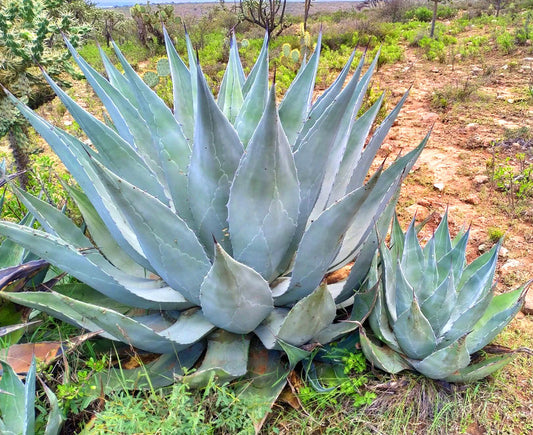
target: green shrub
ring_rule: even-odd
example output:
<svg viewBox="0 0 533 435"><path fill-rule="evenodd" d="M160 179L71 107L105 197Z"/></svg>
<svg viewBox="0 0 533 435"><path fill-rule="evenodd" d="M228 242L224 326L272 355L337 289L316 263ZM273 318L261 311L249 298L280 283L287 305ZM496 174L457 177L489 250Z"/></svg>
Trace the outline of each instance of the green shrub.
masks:
<svg viewBox="0 0 533 435"><path fill-rule="evenodd" d="M437 11L437 18L442 19L449 19L455 17L457 14L457 9L454 8L448 5L439 5Z"/></svg>
<svg viewBox="0 0 533 435"><path fill-rule="evenodd" d="M430 22L432 19L433 14L431 10L429 8L425 7L417 7L419 8L409 10L405 12L404 18L408 20L414 20L422 22Z"/></svg>
<svg viewBox="0 0 533 435"><path fill-rule="evenodd" d="M504 31L497 36L496 40L499 50L505 54L510 54L515 48L515 44L514 37L509 33Z"/></svg>

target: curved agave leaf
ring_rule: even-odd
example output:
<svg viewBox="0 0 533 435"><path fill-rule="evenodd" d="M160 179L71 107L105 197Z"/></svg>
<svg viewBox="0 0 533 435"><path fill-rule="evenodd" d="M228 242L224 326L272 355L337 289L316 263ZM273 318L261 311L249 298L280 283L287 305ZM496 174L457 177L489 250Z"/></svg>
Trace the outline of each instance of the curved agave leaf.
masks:
<svg viewBox="0 0 533 435"><path fill-rule="evenodd" d="M366 146L357 164L357 169L351 176L347 191L353 190L363 185L364 181L377 152L383 141L398 115L409 94L409 89L395 107L375 131L369 142ZM430 133L429 132L424 140L427 141Z"/></svg>
<svg viewBox="0 0 533 435"><path fill-rule="evenodd" d="M174 207L182 219L189 222L192 218L187 199L187 169L189 164L191 151L189 144L185 137L181 128L170 110L151 88L146 85L129 64L117 46L113 43L114 50L125 72L126 77L131 85L139 104L139 110L150 129L152 137L152 143L146 145L158 151L160 164L163 169L171 195Z"/></svg>
<svg viewBox="0 0 533 435"><path fill-rule="evenodd" d="M163 27L166 49L169 62L173 88L174 116L179 123L186 138L192 138L194 131L195 114L193 108L193 96L191 87L191 83L194 78L190 73L183 61L178 54L165 27Z"/></svg>
<svg viewBox="0 0 533 435"><path fill-rule="evenodd" d="M36 369L35 358L32 358L32 362L24 385L13 370L7 363L0 361L3 370L0 382L0 408L2 428L2 433L11 434L33 434L35 430L35 411L34 407L35 393L35 373Z"/></svg>
<svg viewBox="0 0 533 435"><path fill-rule="evenodd" d="M242 89L244 97L246 97L260 74L259 75L259 70L262 69L264 60L266 59L268 64L268 45L269 41L268 32L266 32L263 41L260 53L257 59L244 83ZM265 102L266 100L266 94L265 96Z"/></svg>
<svg viewBox="0 0 533 435"><path fill-rule="evenodd" d="M501 330L511 321L521 308L524 302L529 287L532 281L529 281L519 288L513 291L494 296L484 314L474 326L472 332L467 336L466 342L469 353L473 353L479 350L492 341Z"/></svg>
<svg viewBox="0 0 533 435"><path fill-rule="evenodd" d="M238 52L238 45L233 32L230 44L230 54L228 64L219 91L217 103L220 108L230 122L234 123L235 119L240 111L244 99L242 88L245 81L244 72L240 60Z"/></svg>
<svg viewBox="0 0 533 435"><path fill-rule="evenodd" d="M452 271L451 270L448 276L435 290L433 294L422 303L421 308L423 314L429 321L436 335L441 336L443 328L448 321L453 310L456 304L457 296L455 289L455 284Z"/></svg>
<svg viewBox="0 0 533 435"><path fill-rule="evenodd" d="M238 334L243 334L253 331L269 314L273 308L272 294L268 283L253 269L236 261L227 254L220 245L216 243L216 252L213 264L201 286L200 293L200 300L202 308L207 318L215 325L228 331Z"/></svg>
<svg viewBox="0 0 533 435"><path fill-rule="evenodd" d="M404 354L408 357L422 360L433 352L436 347L436 338L432 327L420 309L417 298L413 297L410 309L405 311L399 315L393 327L394 334L397 341Z"/></svg>
<svg viewBox="0 0 533 435"><path fill-rule="evenodd" d="M426 376L433 379L444 379L461 369L467 367L470 362L470 356L467 350L465 336L449 345L436 351L420 361L410 359L408 360L414 369Z"/></svg>
<svg viewBox="0 0 533 435"><path fill-rule="evenodd" d="M192 310L181 314L177 321L167 328L157 332L146 325L133 318L108 308L79 301L53 291L51 292L28 292L1 296L18 303L21 302L25 305L51 314L70 323L74 323L94 332L104 330L108 338L122 341L136 347L155 353L173 353L185 349L200 340L213 330L214 326L206 320L200 311Z"/></svg>
<svg viewBox="0 0 533 435"><path fill-rule="evenodd" d="M266 318L254 331L254 332L261 341L265 348L270 350L273 349L280 349L277 339L277 335L283 322L290 310L285 308L279 308L275 307Z"/></svg>
<svg viewBox="0 0 533 435"><path fill-rule="evenodd" d="M87 153L87 149L78 147L81 142L45 121L36 115L29 108L18 101L11 94L7 95L43 138L45 138L54 151L58 155L69 171L73 175L89 198L117 242L137 263L150 270L150 266L143 254L135 234L125 222L123 216L112 200L109 194L94 171L93 164Z"/></svg>
<svg viewBox="0 0 533 435"><path fill-rule="evenodd" d="M297 140L292 151L296 151L300 145L301 140L302 140L311 128L330 105L331 105L341 92L351 67L356 51L354 50L349 59L332 85L325 90L317 99L315 103L314 103L301 131L299 132ZM352 81L358 82L364 63L365 57L363 54L354 74Z"/></svg>
<svg viewBox="0 0 533 435"><path fill-rule="evenodd" d="M384 94L382 94L374 104L360 117L354 122L347 142L345 151L343 156L331 191L329 204L337 200L348 193L348 187L350 179L356 167L361 155L365 142L383 102Z"/></svg>
<svg viewBox="0 0 533 435"><path fill-rule="evenodd" d="M387 307L385 305L385 297L383 287L379 287L376 304L369 317L369 323L372 330L376 336L378 338L394 351L401 352L398 343L390 326L389 323ZM372 267L376 268L378 266L375 265Z"/></svg>
<svg viewBox="0 0 533 435"><path fill-rule="evenodd" d="M118 206L127 211L126 216L130 225L134 228L143 250L154 269L165 282L184 295L187 299L196 304L200 304L199 293L200 286L210 267L209 261L195 234L179 216L156 198L128 183L106 169L97 165L97 170L112 196L114 201ZM188 270L185 274L172 273L176 267L182 270Z"/></svg>
<svg viewBox="0 0 533 435"><path fill-rule="evenodd" d="M333 299L325 283L317 288L313 293L299 300L289 312L281 324L277 337L281 340L294 346L300 346L304 344L334 321L336 313L336 307Z"/></svg>
<svg viewBox="0 0 533 435"><path fill-rule="evenodd" d="M82 128L98 151L97 158L100 161L123 178L145 190L150 192L164 202L168 202L164 189L157 180L154 173L146 165L144 161L126 141L113 130L83 109L68 96L44 71L43 73L49 84ZM80 147L88 148L80 143Z"/></svg>
<svg viewBox="0 0 533 435"><path fill-rule="evenodd" d="M191 77L191 90L192 94L193 108L194 112L196 112L197 95L197 81L193 78L197 76L197 66L198 60L189 35L185 28L185 36L188 58L189 69Z"/></svg>
<svg viewBox="0 0 533 435"><path fill-rule="evenodd" d="M325 209L344 196L344 194L337 198L331 198L331 192L342 161L354 122L353 120L362 103L365 93L372 67L371 67L361 82L358 82L358 72L356 71L350 81L334 101L331 106L340 106L342 102L346 99L346 105L343 111L342 118L337 126L330 126L333 128L329 132L332 142L327 160L326 160L323 180L321 182L320 191L310 215L311 221L315 218Z"/></svg>
<svg viewBox="0 0 533 435"><path fill-rule="evenodd" d="M365 201L375 186L375 182L369 182L366 186L351 193L322 213L316 220L312 222L303 236L297 251L290 286L287 292L276 298L276 304L283 305L292 303L311 293L320 283L337 253L344 235L354 219L354 210L357 211ZM321 256L317 258L316 252L321 252Z"/></svg>
<svg viewBox="0 0 533 435"><path fill-rule="evenodd" d="M129 83L129 80L116 68L107 55L103 49L99 45L99 52L107 75L110 83L114 87L123 95L127 98L127 99L134 107L138 108L138 101Z"/></svg>
<svg viewBox="0 0 533 435"><path fill-rule="evenodd" d="M513 352L508 354L500 355L488 358L476 364L473 364L461 369L446 377L444 380L448 382L461 383L470 383L475 382L486 377L507 364L516 356Z"/></svg>
<svg viewBox="0 0 533 435"><path fill-rule="evenodd" d="M388 346L381 347L373 343L367 336L363 328L360 328L360 339L361 347L366 357L371 363L373 365L389 373L395 374L407 369L411 368L401 356L396 352L387 347Z"/></svg>
<svg viewBox="0 0 533 435"><path fill-rule="evenodd" d="M197 371L189 375L183 376L181 381L194 388L198 388L205 387L214 376L220 382L226 382L246 374L247 370L248 352L250 343L249 339L241 335L236 335L223 331L219 331L212 335L208 341L207 351L201 364Z"/></svg>
<svg viewBox="0 0 533 435"><path fill-rule="evenodd" d="M273 85L265 112L254 134L242 159L232 184L228 206L228 218L234 257L239 261L252 267L268 281L272 281L284 272L288 265L287 251L292 241L297 226L299 199L299 188L297 174L289 144L279 121L275 105L275 88Z"/></svg>
<svg viewBox="0 0 533 435"><path fill-rule="evenodd" d="M298 133L302 127L303 123L307 116L312 99L321 46L322 33L320 33L317 41L315 50L308 63L304 66L290 86L279 107L279 112L282 125L284 130L291 145L295 143Z"/></svg>
<svg viewBox="0 0 533 435"><path fill-rule="evenodd" d="M400 267L404 278L407 283L415 283L422 282L423 275L425 270L423 266L425 262L423 252L418 240L417 233L415 229L415 221L413 218L405 234L405 238L402 258L401 259Z"/></svg>
<svg viewBox="0 0 533 435"><path fill-rule="evenodd" d="M138 276L145 276L146 270L132 260L121 247L117 244L109 230L87 197L82 191L63 182L63 186L70 196L75 202L82 215L95 246L106 258L111 260L113 265L123 271Z"/></svg>
<svg viewBox="0 0 533 435"><path fill-rule="evenodd" d="M26 247L68 273L95 288L105 295L111 297L119 302L142 308L155 309L180 309L191 305L180 293L168 287L164 287L161 281L139 278L125 274L104 261L95 262L90 261L97 257L94 253L91 260L81 250L50 234L8 222L0 222L0 233Z"/></svg>
<svg viewBox="0 0 533 435"><path fill-rule="evenodd" d="M188 175L188 193L190 200L190 206L197 228L198 236L209 255L213 256L213 236L230 254L232 248L228 235L228 210L227 205L230 194L230 187L244 150L236 132L226 117L217 106L198 64L197 69L197 81L198 93L194 143Z"/></svg>
<svg viewBox="0 0 533 435"><path fill-rule="evenodd" d="M264 112L268 97L268 36L265 34L265 39L259 56L252 70L243 87L244 101L240 111L235 121L235 127L244 146L247 146Z"/></svg>
<svg viewBox="0 0 533 435"><path fill-rule="evenodd" d="M376 216L381 216L389 203L397 194L403 180L407 175L424 148L429 138L429 132L418 146L404 156L399 158L389 167L381 173L378 171L373 177L379 176L376 186L372 191L365 202L364 206L359 209L357 215L352 224L347 231L342 243L341 248L335 259L331 264L331 268L336 267L341 267L346 264L354 258L354 253L364 242L370 234L375 224ZM357 166L356 171L360 170Z"/></svg>

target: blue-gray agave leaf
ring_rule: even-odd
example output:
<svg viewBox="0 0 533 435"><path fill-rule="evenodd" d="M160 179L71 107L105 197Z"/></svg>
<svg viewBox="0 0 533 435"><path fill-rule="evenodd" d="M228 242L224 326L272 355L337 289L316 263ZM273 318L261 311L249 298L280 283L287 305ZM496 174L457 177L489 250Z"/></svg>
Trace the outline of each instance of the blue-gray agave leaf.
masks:
<svg viewBox="0 0 533 435"><path fill-rule="evenodd" d="M299 185L294 162L290 146L280 123L275 104L275 87L273 86L262 118L244 154L232 184L228 206L229 214L229 228L234 256L237 260L254 268L268 281L272 281L283 273L288 265L287 251L291 245L297 226L299 201Z"/></svg>
<svg viewBox="0 0 533 435"><path fill-rule="evenodd" d="M200 293L201 306L206 316L217 326L225 330L238 334L244 334L252 331L269 315L273 308L273 301L271 291L267 281L262 278L260 274L253 269L235 260L224 251L220 245L216 244L215 259L201 286Z"/></svg>
<svg viewBox="0 0 533 435"><path fill-rule="evenodd" d="M213 237L231 254L232 246L229 239L228 228L228 204L231 184L243 153L243 147L235 130L229 121L216 104L204 78L199 64L197 70L197 85L198 91L196 120L194 138L194 145L188 175L188 193L195 226L201 241L209 255L213 256Z"/></svg>

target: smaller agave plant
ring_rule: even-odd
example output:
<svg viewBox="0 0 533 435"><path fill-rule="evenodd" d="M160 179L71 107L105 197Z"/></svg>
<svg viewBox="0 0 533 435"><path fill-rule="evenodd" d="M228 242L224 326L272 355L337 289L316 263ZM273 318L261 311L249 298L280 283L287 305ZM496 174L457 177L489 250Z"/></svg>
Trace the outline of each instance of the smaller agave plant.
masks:
<svg viewBox="0 0 533 435"><path fill-rule="evenodd" d="M493 356L471 365L471 356L489 343L511 320L522 306L529 283L511 292L495 295L493 289L493 281L500 243L468 265L465 256L469 231L462 232L454 239L450 239L447 212L432 237L422 249L413 220L405 235L395 218L389 248L383 243L374 260L368 283L369 287L377 285L376 305L369 317L370 327L376 338L383 342L383 347L377 344L361 329L361 343L365 356L377 367L389 373L396 373L406 369L413 369L430 378L452 382L472 382L487 376L510 361L514 353ZM381 268L381 279L378 275Z"/></svg>

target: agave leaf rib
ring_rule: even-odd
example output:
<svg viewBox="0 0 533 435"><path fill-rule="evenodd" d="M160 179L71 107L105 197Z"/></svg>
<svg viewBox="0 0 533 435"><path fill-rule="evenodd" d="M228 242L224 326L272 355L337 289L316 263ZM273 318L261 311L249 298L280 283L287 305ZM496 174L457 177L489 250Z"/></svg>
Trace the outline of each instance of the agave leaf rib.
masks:
<svg viewBox="0 0 533 435"><path fill-rule="evenodd" d="M332 189L340 167L354 122L355 117L365 94L365 89L364 80L358 81L359 75L357 70L352 78L346 86L341 92L331 106L341 106L341 102L346 101L344 108L340 110L344 113L339 121L338 125L333 125L329 133L333 138L325 168L324 174L319 193L310 216L311 221L315 218L325 209L340 198L331 198Z"/></svg>
<svg viewBox="0 0 533 435"><path fill-rule="evenodd" d="M260 53L249 74L246 78L242 88L242 91L245 98L249 93L259 74L259 70L262 69L263 64L266 58L268 68L268 47L269 41L268 32L265 33Z"/></svg>
<svg viewBox="0 0 533 435"><path fill-rule="evenodd" d="M134 146L134 138L127 123L122 114L123 111L132 110L137 111L126 98L92 67L82 58L66 37L64 41L73 58L100 99L106 108L120 136L132 146ZM117 106L117 101L120 105L120 110ZM109 94L113 94L112 98Z"/></svg>
<svg viewBox="0 0 533 435"><path fill-rule="evenodd" d="M139 107L137 98L135 96L128 79L116 68L102 48L98 45L99 52L107 75L110 83L114 87L135 107L137 108Z"/></svg>
<svg viewBox="0 0 533 435"><path fill-rule="evenodd" d="M353 259L354 247L359 247L367 238L370 234L376 221L376 216L380 216L386 208L392 198L394 198L403 180L407 175L427 143L429 139L429 132L418 146L404 156L397 159L391 166L381 173L377 172L373 177L379 175L379 179L375 188L367 199L364 206L359 209L357 218L348 230L344 238L340 249L335 259L331 264L331 268L341 267Z"/></svg>
<svg viewBox="0 0 533 435"><path fill-rule="evenodd" d="M304 124L302 129L299 133L295 144L292 151L296 151L299 147L302 140L320 117L325 111L338 97L342 90L345 81L350 70L351 64L355 55L355 49L349 59L336 79L333 84L329 87L320 95L312 106L311 110ZM355 72L351 80L357 83L364 63L364 57L363 55Z"/></svg>
<svg viewBox="0 0 533 435"><path fill-rule="evenodd" d="M360 117L356 119L352 127L343 157L331 191L330 202L335 200L341 197L348 192L348 185L351 177L361 156L364 144L383 102L384 94L382 94L369 110L368 110Z"/></svg>
<svg viewBox="0 0 533 435"><path fill-rule="evenodd" d="M136 263L133 260L120 246L113 237L110 231L93 206L86 195L80 190L62 182L65 189L76 204L82 215L87 228L96 247L114 266L123 271L141 277L145 276L146 270Z"/></svg>
<svg viewBox="0 0 533 435"><path fill-rule="evenodd" d="M268 98L268 41L266 36L259 56L252 71L246 81L243 87L244 99L241 109L235 121L235 127L244 146L247 146L263 114Z"/></svg>

